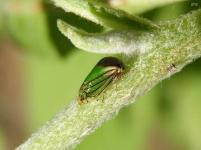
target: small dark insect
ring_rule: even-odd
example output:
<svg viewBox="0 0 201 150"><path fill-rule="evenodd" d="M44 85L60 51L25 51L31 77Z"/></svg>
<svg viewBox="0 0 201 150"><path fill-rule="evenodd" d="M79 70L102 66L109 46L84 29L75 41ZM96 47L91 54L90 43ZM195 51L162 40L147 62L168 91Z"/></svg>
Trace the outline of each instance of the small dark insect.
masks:
<svg viewBox="0 0 201 150"><path fill-rule="evenodd" d="M111 83L116 80L120 78L120 77L123 73L125 68L124 69L124 65L119 59L112 57L106 57L102 59L101 59L92 70L86 78L80 88L79 93L79 103L84 103L88 102L87 99L89 97L94 97L98 96L101 92L103 92L106 87Z"/></svg>
<svg viewBox="0 0 201 150"><path fill-rule="evenodd" d="M170 73L175 71L176 69L176 65L174 64L172 64L168 66L167 71Z"/></svg>

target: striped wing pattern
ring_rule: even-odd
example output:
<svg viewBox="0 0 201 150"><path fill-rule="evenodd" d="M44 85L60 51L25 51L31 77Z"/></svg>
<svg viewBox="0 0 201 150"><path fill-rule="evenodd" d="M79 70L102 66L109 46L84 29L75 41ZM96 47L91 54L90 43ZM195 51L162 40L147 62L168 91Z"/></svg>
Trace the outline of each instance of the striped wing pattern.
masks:
<svg viewBox="0 0 201 150"><path fill-rule="evenodd" d="M81 95L81 98L80 96L81 100L86 98L84 97L95 97L97 96L117 77L117 71L119 70L115 69L112 69L100 75L93 79L94 80L84 82L82 86L81 87L81 91L84 92L84 96L83 99Z"/></svg>

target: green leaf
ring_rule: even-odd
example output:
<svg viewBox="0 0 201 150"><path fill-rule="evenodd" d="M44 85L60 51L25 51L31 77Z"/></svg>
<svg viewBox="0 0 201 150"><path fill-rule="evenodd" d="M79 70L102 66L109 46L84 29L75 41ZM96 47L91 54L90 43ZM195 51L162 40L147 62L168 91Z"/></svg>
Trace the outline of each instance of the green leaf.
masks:
<svg viewBox="0 0 201 150"><path fill-rule="evenodd" d="M86 1L80 0L53 0L56 6L63 8L66 12L70 12L74 13L79 16L83 17L93 22L101 25L105 27L116 29L128 28L135 29L153 29L157 28L157 25L146 19L137 16L133 16L128 14L123 11L112 8L102 3L96 2L98 1L84 0Z"/></svg>
<svg viewBox="0 0 201 150"><path fill-rule="evenodd" d="M136 53L142 53L154 50L158 50L160 49L164 50L172 48L176 48L181 45L185 41L191 41L198 34L200 30L199 26L200 10L192 14L194 15L187 15L181 19L175 20L171 22L164 22L157 25L161 28L151 31L147 31L125 30L114 30L104 33L87 33L83 31L77 29L67 24L62 21L58 21L58 26L61 32L66 36L72 41L74 45L81 49L92 52L99 53L105 53L109 54L116 53L123 53L127 54Z"/></svg>
<svg viewBox="0 0 201 150"><path fill-rule="evenodd" d="M135 53L143 53L147 51L151 50L152 46L153 35L151 32L147 32L134 30L114 30L104 33L88 33L84 31L71 26L68 24L60 20L58 20L58 27L61 32L72 41L73 44L77 47L86 51L98 53L105 53L109 54L120 53L124 53L128 54Z"/></svg>

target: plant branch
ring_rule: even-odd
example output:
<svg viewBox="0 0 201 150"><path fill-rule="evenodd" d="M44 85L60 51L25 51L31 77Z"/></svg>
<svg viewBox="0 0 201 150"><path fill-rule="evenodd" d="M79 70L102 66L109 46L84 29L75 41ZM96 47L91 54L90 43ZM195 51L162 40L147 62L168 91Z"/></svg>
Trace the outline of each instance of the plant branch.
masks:
<svg viewBox="0 0 201 150"><path fill-rule="evenodd" d="M81 105L74 101L65 109L57 115L43 127L34 134L23 144L16 149L19 150L35 150L41 149L45 150L66 149L72 149L88 135L92 133L106 121L116 116L121 108L134 102L139 96L144 94L164 79L180 71L185 66L201 56L201 10L197 10L171 22L163 22L159 24L160 29L153 30L153 37L146 36L143 42L146 42L146 38L151 38L152 42L151 50L142 55L136 56L130 54L130 56L121 56L122 61L126 64L127 70L121 79L112 84L99 97L89 98L89 103ZM75 43L79 42L70 37L71 40ZM94 39L98 40L96 35ZM97 45L94 42L94 47ZM82 39L80 39L82 43Z"/></svg>

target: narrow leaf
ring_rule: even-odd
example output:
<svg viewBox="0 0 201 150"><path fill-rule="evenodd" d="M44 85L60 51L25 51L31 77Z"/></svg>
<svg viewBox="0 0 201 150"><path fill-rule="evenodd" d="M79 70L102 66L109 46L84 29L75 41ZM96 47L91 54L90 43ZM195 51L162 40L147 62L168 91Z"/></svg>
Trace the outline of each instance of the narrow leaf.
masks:
<svg viewBox="0 0 201 150"><path fill-rule="evenodd" d="M150 32L145 32L141 31L141 32L134 30L115 30L104 33L88 33L71 26L68 24L60 20L58 20L58 27L61 32L68 38L70 39L75 46L86 51L98 53L105 53L109 54L120 53L127 53L125 54L134 53L144 53L145 51L149 51L152 47L153 34Z"/></svg>

